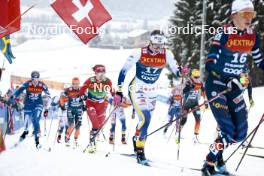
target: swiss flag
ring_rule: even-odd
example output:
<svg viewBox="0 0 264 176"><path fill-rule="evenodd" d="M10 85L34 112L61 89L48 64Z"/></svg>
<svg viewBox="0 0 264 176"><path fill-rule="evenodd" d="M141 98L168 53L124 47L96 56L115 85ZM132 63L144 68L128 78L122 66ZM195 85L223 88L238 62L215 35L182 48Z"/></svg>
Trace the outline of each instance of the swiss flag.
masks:
<svg viewBox="0 0 264 176"><path fill-rule="evenodd" d="M53 8L57 13L64 21L70 28L82 41L82 42L86 44L94 37L99 34L99 29L103 24L112 19L111 15L110 15L104 7L99 0L57 0L51 4Z"/></svg>
<svg viewBox="0 0 264 176"><path fill-rule="evenodd" d="M20 30L20 0L0 0L0 38L1 38L17 31Z"/></svg>

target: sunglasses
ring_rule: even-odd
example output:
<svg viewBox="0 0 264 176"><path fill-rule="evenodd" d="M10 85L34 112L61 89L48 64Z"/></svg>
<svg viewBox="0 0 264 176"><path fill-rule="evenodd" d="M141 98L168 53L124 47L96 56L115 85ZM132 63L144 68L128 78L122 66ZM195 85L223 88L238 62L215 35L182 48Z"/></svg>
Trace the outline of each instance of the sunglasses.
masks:
<svg viewBox="0 0 264 176"><path fill-rule="evenodd" d="M152 44L152 47L155 49L160 49L164 47L164 45L158 44Z"/></svg>
<svg viewBox="0 0 264 176"><path fill-rule="evenodd" d="M255 18L257 13L255 12L257 11L240 11L236 13L239 13L237 14L244 18Z"/></svg>

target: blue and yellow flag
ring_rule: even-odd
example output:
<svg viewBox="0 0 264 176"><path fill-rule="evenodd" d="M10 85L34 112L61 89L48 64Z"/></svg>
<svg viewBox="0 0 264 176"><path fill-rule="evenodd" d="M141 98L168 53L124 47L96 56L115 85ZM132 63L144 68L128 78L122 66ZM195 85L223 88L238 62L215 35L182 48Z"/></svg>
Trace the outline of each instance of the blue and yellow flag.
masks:
<svg viewBox="0 0 264 176"><path fill-rule="evenodd" d="M12 64L13 59L15 59L15 58L12 52L11 47L10 40L10 36L8 35L0 39L0 49L10 64Z"/></svg>

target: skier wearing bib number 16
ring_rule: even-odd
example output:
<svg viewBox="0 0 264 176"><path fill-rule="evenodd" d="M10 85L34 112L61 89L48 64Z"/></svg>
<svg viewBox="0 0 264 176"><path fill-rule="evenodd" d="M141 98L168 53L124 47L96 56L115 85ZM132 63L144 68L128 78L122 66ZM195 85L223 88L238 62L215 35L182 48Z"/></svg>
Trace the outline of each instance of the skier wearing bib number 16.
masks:
<svg viewBox="0 0 264 176"><path fill-rule="evenodd" d="M133 138L134 150L136 152L138 164L148 165L144 150L147 132L153 112L155 108L156 100L156 91L157 86L156 81L159 79L161 72L166 65L169 65L173 73L179 78L180 74L179 67L171 51L165 49L166 38L163 33L159 30L154 30L150 36L150 44L147 46L137 50L131 55L128 58L121 71L120 72L118 80L118 90L114 98L114 103L117 105L121 103L123 95L122 92L122 87L127 73L135 64L136 68L136 74L134 78L131 82L129 88L129 96L131 100L133 107L136 111L139 118L139 122L136 129L136 133ZM180 70L186 72L187 68Z"/></svg>
<svg viewBox="0 0 264 176"><path fill-rule="evenodd" d="M247 66L247 56L251 53L256 65L260 68L264 70L264 61L263 56L260 50L260 36L251 26L251 22L256 15L253 4L250 0L235 0L232 4L231 17L232 23L224 27L222 32L218 33L213 39L210 51L207 58L206 69L209 74L205 86L208 99L229 88L230 91L210 103L211 110L219 126L220 130L216 139L211 145L202 170L204 176L221 174L228 175L223 158L223 151L230 145L244 140L247 134L248 126L246 105L243 96L243 89L246 88L249 82L248 78L243 72ZM233 31L230 33L227 31Z"/></svg>

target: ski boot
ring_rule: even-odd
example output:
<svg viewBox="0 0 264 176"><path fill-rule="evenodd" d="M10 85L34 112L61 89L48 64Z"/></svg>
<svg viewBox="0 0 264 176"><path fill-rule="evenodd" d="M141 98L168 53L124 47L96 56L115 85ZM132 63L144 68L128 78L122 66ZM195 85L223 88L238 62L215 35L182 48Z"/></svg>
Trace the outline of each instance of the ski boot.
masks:
<svg viewBox="0 0 264 176"><path fill-rule="evenodd" d="M40 149L42 147L40 143L39 142L39 138L38 136L35 140L35 144L37 149Z"/></svg>
<svg viewBox="0 0 264 176"><path fill-rule="evenodd" d="M65 137L65 143L66 147L69 147L70 145L70 137L69 139L66 135Z"/></svg>
<svg viewBox="0 0 264 176"><path fill-rule="evenodd" d="M114 134L111 133L109 139L109 144L114 144Z"/></svg>
<svg viewBox="0 0 264 176"><path fill-rule="evenodd" d="M57 143L61 143L61 135L60 133L57 137Z"/></svg>
<svg viewBox="0 0 264 176"><path fill-rule="evenodd" d="M198 134L195 134L193 138L194 145L195 144L199 144L200 142L198 136Z"/></svg>
<svg viewBox="0 0 264 176"><path fill-rule="evenodd" d="M20 137L19 141L23 141L25 139L29 132L28 131L24 131Z"/></svg>
<svg viewBox="0 0 264 176"><path fill-rule="evenodd" d="M78 138L74 138L74 145L75 147L79 147L80 146L78 142Z"/></svg>
<svg viewBox="0 0 264 176"><path fill-rule="evenodd" d="M96 152L97 150L97 146L95 142L90 142L89 146L85 149L85 153L86 152L91 154Z"/></svg>
<svg viewBox="0 0 264 176"><path fill-rule="evenodd" d="M201 168L202 174L202 176L213 176L219 174L215 169L215 164L211 162L205 161L205 162L202 169Z"/></svg>
<svg viewBox="0 0 264 176"><path fill-rule="evenodd" d="M138 148L136 149L137 161L138 163L146 166L149 166L148 160L146 159L144 151L144 148Z"/></svg>
<svg viewBox="0 0 264 176"><path fill-rule="evenodd" d="M90 142L89 146L85 149L85 152L91 153L95 153L97 151L96 140L96 136L95 136L97 133L97 129L92 129L92 131L90 133Z"/></svg>
<svg viewBox="0 0 264 176"><path fill-rule="evenodd" d="M133 147L135 155L137 152L136 142L137 138L138 137L134 136L132 138Z"/></svg>
<svg viewBox="0 0 264 176"><path fill-rule="evenodd" d="M218 172L219 173L223 175L229 175L231 174L227 171L225 163L223 159L222 154L218 154L218 158L216 164L216 169Z"/></svg>
<svg viewBox="0 0 264 176"><path fill-rule="evenodd" d="M126 139L126 134L123 133L122 135L121 142L123 144L127 144Z"/></svg>

